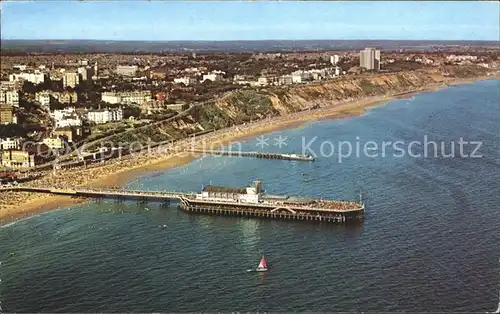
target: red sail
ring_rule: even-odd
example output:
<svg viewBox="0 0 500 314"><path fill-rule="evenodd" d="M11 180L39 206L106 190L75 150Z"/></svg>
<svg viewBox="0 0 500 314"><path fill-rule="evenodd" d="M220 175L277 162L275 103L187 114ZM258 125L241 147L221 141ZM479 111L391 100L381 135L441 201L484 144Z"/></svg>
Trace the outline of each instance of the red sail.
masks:
<svg viewBox="0 0 500 314"><path fill-rule="evenodd" d="M265 259L264 256L263 256L259 264L258 268L263 269L267 269L267 264Z"/></svg>

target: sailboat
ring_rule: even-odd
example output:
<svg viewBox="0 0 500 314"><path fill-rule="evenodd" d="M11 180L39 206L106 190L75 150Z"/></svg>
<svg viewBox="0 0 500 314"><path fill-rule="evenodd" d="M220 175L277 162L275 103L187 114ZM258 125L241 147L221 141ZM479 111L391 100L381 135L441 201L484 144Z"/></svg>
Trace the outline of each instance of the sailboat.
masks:
<svg viewBox="0 0 500 314"><path fill-rule="evenodd" d="M264 272L268 271L268 267L264 256L263 255L258 266L256 269L248 269L247 272Z"/></svg>
<svg viewBox="0 0 500 314"><path fill-rule="evenodd" d="M268 267L264 256L263 255L258 266L256 269L257 272L263 272L268 271Z"/></svg>

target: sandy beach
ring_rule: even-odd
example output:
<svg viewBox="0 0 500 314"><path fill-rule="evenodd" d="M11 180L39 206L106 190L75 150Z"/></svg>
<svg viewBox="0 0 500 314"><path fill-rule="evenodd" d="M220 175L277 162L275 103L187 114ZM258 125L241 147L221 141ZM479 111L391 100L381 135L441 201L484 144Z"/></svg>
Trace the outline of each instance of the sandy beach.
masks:
<svg viewBox="0 0 500 314"><path fill-rule="evenodd" d="M259 135L278 130L300 127L305 122L323 119L343 119L362 115L367 109L394 99L406 98L419 93L435 91L445 86L469 83L480 80L489 79L493 77L481 77L481 78L461 80L452 80L419 89L391 95L374 96L360 99L340 101L327 106L312 110L293 113L230 128L203 135L197 138L195 144L197 148L204 141L206 149L212 149L238 141L249 139ZM75 186L114 187L122 185L145 173L163 170L184 165L200 157L188 152L163 152L159 150L154 153L136 155L108 161L102 164L96 164L91 166L58 171L57 173L50 172L41 178L28 184L35 186ZM67 207L87 201L86 199L18 192L3 192L0 196L0 225L20 218L35 215L41 212L54 209ZM177 144L175 148L183 147L188 148L193 145L192 140L186 139Z"/></svg>

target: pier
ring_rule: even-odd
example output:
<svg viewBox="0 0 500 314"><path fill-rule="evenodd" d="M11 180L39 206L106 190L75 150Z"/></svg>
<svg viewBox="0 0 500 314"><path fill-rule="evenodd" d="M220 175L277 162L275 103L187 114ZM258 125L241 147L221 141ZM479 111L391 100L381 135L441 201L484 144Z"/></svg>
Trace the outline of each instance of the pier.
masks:
<svg viewBox="0 0 500 314"><path fill-rule="evenodd" d="M98 199L107 198L121 200L136 200L143 203L149 201L167 203L174 201L179 203L179 207L186 212L217 215L279 219L343 223L363 221L364 217L364 203L358 202L319 200L309 199L305 200L297 197L262 195L260 181L255 181L256 185L241 189L208 186L200 193L189 192L155 191L148 191L121 189L85 188L35 187L21 185L0 187L0 192L14 191L19 192L42 193L84 198L94 198Z"/></svg>
<svg viewBox="0 0 500 314"><path fill-rule="evenodd" d="M314 157L309 155L293 154L275 153L253 152L232 151L228 150L207 150L195 149L191 149L186 151L189 152L199 154L217 155L228 156L245 157L249 157L267 159L289 160L304 161L314 161Z"/></svg>
<svg viewBox="0 0 500 314"><path fill-rule="evenodd" d="M90 198L110 198L133 199L140 199L153 201L174 200L184 197L194 197L197 193L182 193L163 191L147 191L135 190L115 189L93 188L69 188L47 187L34 187L18 185L19 186L5 187L0 187L0 191L16 191L21 192L44 193L48 194Z"/></svg>

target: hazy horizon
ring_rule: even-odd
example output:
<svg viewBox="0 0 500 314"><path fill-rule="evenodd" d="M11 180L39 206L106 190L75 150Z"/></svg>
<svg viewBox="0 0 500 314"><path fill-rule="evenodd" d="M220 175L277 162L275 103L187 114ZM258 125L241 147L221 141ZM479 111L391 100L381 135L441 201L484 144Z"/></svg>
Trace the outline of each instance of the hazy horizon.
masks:
<svg viewBox="0 0 500 314"><path fill-rule="evenodd" d="M0 38L1 41L84 41L107 42L184 42L317 42L340 41L344 42L359 41L404 42L500 42L500 39L494 40L461 39L460 40L446 39L435 40L415 39L386 39L382 38L374 39L338 39L334 38L326 39L282 39L278 38L274 39L239 39L217 40L196 39L190 40L151 40L129 39L89 39L81 38L67 39L63 38L59 39L49 38L34 39L20 38L12 39Z"/></svg>
<svg viewBox="0 0 500 314"><path fill-rule="evenodd" d="M181 52L273 52L302 51L349 51L363 49L369 46L384 50L397 50L401 49L419 51L426 51L441 48L460 46L480 47L485 46L498 46L498 41L452 41L436 40L432 41L418 40L237 40L215 41L196 41L192 40L176 41L145 41L115 40L18 40L7 40L3 39L1 48L2 52L13 52L56 53L60 52L75 53L93 53L97 52L110 53L131 53L135 52L146 53Z"/></svg>

